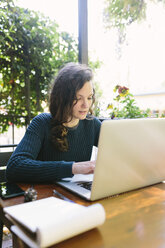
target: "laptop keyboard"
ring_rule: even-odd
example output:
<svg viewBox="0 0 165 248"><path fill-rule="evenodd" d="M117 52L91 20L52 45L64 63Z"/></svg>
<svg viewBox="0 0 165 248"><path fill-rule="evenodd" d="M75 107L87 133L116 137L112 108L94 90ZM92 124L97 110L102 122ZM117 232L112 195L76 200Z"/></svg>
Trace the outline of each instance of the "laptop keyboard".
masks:
<svg viewBox="0 0 165 248"><path fill-rule="evenodd" d="M92 181L88 182L84 182L78 183L76 184L79 185L79 186L89 190L91 190L92 182Z"/></svg>

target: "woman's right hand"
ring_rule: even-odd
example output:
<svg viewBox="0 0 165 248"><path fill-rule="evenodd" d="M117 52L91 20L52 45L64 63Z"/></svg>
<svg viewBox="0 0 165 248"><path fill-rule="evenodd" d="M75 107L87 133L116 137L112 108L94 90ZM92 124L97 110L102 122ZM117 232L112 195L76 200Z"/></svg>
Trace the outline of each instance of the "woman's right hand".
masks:
<svg viewBox="0 0 165 248"><path fill-rule="evenodd" d="M89 174L94 173L95 165L96 161L85 161L83 162L79 162L73 163L72 170L72 174Z"/></svg>

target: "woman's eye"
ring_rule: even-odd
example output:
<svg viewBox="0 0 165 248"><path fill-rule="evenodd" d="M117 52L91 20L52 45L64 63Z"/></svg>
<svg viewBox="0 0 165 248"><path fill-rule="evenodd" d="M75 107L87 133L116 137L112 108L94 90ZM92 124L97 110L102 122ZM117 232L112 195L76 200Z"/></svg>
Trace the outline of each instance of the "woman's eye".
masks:
<svg viewBox="0 0 165 248"><path fill-rule="evenodd" d="M76 98L75 101L80 101L84 99L80 97L78 98ZM92 99L93 101L93 97L92 96L87 98L87 99L91 101Z"/></svg>
<svg viewBox="0 0 165 248"><path fill-rule="evenodd" d="M93 100L93 97L89 97L88 100Z"/></svg>

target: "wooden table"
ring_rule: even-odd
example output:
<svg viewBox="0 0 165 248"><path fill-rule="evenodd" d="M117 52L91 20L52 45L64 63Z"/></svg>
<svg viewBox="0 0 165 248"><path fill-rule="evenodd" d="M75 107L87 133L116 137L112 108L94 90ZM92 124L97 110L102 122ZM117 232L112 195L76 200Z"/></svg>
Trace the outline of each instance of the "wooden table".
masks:
<svg viewBox="0 0 165 248"><path fill-rule="evenodd" d="M106 213L106 222L101 226L92 230L79 235L55 245L52 247L61 248L137 248L161 248L165 247L165 183L161 183L152 186L111 197L97 201L104 206ZM47 197L52 196L52 190L55 189L77 203L87 206L94 203L87 202L56 185L34 185L38 193L38 200ZM4 200L0 199L0 217L9 228L11 224L3 215L3 207L10 206L16 204L23 203L24 199L21 195L20 197L12 198L8 200ZM14 247L18 248L21 247L27 247L18 238L14 236ZM25 190L30 186L28 185L19 184Z"/></svg>

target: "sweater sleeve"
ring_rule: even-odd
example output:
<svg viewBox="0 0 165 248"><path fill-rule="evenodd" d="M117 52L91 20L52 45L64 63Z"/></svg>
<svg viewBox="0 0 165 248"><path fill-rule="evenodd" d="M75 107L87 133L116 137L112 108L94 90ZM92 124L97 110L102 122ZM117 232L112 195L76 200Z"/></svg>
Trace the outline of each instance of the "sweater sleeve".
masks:
<svg viewBox="0 0 165 248"><path fill-rule="evenodd" d="M72 167L73 161L68 162L64 161L41 161L37 160L38 155L41 149L42 144L44 137L44 129L45 123L44 116L42 115L39 117L35 117L32 121L27 130L22 140L15 150L8 163L6 173L6 178L10 181L16 182L39 183L53 182L62 178L67 177L72 177Z"/></svg>

